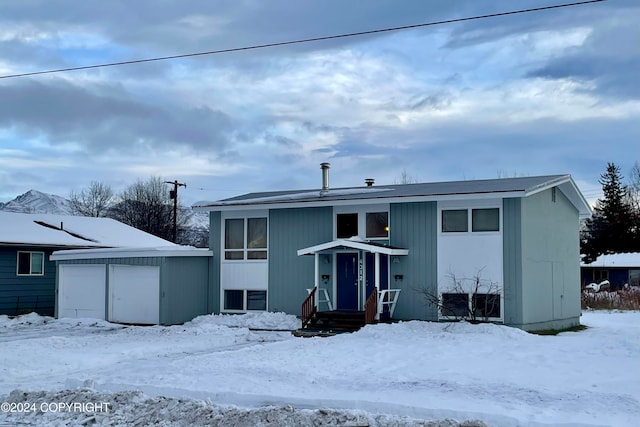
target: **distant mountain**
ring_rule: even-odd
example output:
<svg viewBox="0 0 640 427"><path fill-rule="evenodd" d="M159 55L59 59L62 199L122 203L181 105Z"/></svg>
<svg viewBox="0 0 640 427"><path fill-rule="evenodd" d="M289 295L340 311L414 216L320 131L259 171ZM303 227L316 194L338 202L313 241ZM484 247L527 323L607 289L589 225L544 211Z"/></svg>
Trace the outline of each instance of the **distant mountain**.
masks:
<svg viewBox="0 0 640 427"><path fill-rule="evenodd" d="M69 200L59 196L40 192L32 189L10 201L5 203L0 202L0 211L5 211L23 213L52 214L65 215L73 215ZM191 213L187 226L179 231L178 243L192 245L198 247L208 247L209 214L205 212L193 212L188 208L187 213Z"/></svg>
<svg viewBox="0 0 640 427"><path fill-rule="evenodd" d="M40 192L32 189L10 201L5 203L0 203L0 210L12 212L25 213L57 214L62 215L72 215L69 201L62 197L55 195Z"/></svg>

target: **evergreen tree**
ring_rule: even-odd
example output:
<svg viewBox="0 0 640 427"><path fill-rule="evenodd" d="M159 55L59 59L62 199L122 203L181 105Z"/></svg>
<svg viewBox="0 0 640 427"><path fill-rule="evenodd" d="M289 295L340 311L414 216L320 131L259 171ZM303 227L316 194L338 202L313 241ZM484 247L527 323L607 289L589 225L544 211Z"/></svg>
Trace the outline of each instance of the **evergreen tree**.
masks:
<svg viewBox="0 0 640 427"><path fill-rule="evenodd" d="M581 236L581 251L583 255L583 260L587 263L593 262L599 255L614 253L640 251L636 235L637 228L626 188L622 183L622 177L619 169L614 163L608 163L606 172L602 174L599 181L603 188L604 198L597 201L593 216L587 220Z"/></svg>

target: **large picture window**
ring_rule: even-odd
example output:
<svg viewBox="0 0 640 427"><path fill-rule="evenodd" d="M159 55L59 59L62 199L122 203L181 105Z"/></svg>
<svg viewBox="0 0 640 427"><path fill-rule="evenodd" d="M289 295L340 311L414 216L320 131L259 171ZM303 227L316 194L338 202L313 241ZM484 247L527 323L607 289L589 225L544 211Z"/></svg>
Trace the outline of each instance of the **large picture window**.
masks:
<svg viewBox="0 0 640 427"><path fill-rule="evenodd" d="M234 218L225 220L225 260L262 259L267 259L267 218L262 217L260 218Z"/></svg>
<svg viewBox="0 0 640 427"><path fill-rule="evenodd" d="M20 250L17 254L17 275L35 275L39 276L44 274L44 252L20 252Z"/></svg>

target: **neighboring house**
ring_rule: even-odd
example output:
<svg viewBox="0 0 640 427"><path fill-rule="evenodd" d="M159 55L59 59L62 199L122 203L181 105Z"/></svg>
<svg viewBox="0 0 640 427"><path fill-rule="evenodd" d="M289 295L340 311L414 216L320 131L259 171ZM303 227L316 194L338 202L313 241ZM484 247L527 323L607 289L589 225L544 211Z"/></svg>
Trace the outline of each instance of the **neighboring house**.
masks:
<svg viewBox="0 0 640 427"><path fill-rule="evenodd" d="M301 316L303 300L312 292L316 295L313 304L320 310L362 311L373 291L377 316L398 319L445 320L474 306L479 312L477 317L529 330L567 327L579 324L580 308L579 239L579 216L591 214L589 206L569 175L562 175L451 182L388 185L375 186L370 179L361 187L329 189L328 164L323 164L322 189L252 193L215 202L200 202L194 205L195 210L210 211L210 246L214 261L210 277L212 289L210 305L214 312L281 311ZM426 302L424 293L440 297L452 310L445 312ZM473 286L474 277L480 278L480 287Z"/></svg>
<svg viewBox="0 0 640 427"><path fill-rule="evenodd" d="M15 315L33 311L45 315L54 315L56 280L56 267L50 256L54 250L89 248L108 248L119 247L124 248L165 246L174 244L119 222L112 219L48 214L27 214L0 211L0 314Z"/></svg>
<svg viewBox="0 0 640 427"><path fill-rule="evenodd" d="M591 283L598 284L605 280L609 281L611 290L615 290L623 288L625 284L632 286L640 286L640 253L625 253L601 255L594 262L587 264L581 263L581 283L583 288Z"/></svg>

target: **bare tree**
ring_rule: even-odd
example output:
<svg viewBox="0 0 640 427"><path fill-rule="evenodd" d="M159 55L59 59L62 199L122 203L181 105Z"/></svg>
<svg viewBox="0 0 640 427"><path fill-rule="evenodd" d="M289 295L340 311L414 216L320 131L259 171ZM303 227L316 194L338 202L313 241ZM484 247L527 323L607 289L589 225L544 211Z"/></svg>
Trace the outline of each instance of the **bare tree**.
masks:
<svg viewBox="0 0 640 427"><path fill-rule="evenodd" d="M78 192L74 191L70 192L70 205L74 214L84 216L99 217L106 216L108 210L113 202L114 193L109 185L96 181L92 181L87 188L83 189Z"/></svg>
<svg viewBox="0 0 640 427"><path fill-rule="evenodd" d="M427 288L416 289L422 296L427 304L436 307L442 316L458 320L467 320L473 323L477 323L481 321L489 321L489 318L500 317L501 291L498 283L482 279L481 274L481 268L472 278L458 278L452 271L448 274L451 284L444 292L434 293Z"/></svg>
<svg viewBox="0 0 640 427"><path fill-rule="evenodd" d="M145 181L139 180L134 184L125 189L119 196L109 214L112 218L154 235L168 240L172 240L173 230L173 205L170 199L169 188L160 177L152 177ZM188 219L185 208L180 208L178 212L178 226L183 227Z"/></svg>
<svg viewBox="0 0 640 427"><path fill-rule="evenodd" d="M393 184L409 184L416 183L419 181L418 180L408 173L406 169L403 169L400 178L394 180Z"/></svg>

